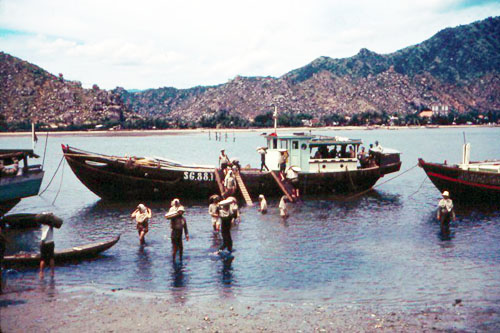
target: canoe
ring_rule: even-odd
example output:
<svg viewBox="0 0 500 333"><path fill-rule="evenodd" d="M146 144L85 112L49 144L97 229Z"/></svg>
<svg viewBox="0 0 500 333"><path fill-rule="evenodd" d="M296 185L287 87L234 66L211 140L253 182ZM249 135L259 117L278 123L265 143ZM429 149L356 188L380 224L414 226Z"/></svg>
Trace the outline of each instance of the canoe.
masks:
<svg viewBox="0 0 500 333"><path fill-rule="evenodd" d="M109 241L98 242L66 249L59 251L55 251L55 261L56 265L69 261L75 260L88 259L94 257L115 245L120 240L120 235ZM25 253L21 254L17 254L9 256L4 256L3 263L5 267L17 265L20 266L28 266L39 265L40 261L40 253Z"/></svg>

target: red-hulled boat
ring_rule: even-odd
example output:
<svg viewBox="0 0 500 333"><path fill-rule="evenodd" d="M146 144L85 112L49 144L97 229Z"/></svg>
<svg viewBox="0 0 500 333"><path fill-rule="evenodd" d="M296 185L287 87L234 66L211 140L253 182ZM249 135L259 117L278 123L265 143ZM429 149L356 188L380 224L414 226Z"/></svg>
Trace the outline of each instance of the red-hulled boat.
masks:
<svg viewBox="0 0 500 333"><path fill-rule="evenodd" d="M496 205L500 205L500 160L473 162L469 161L470 144L465 144L463 150L463 154L462 163L453 165L434 163L429 163L420 158L418 159L419 166L423 168L429 178L440 192L449 191L451 198L462 203L484 203Z"/></svg>
<svg viewBox="0 0 500 333"><path fill-rule="evenodd" d="M271 168L271 172L262 172L258 169L250 168L242 168L239 173L250 195L255 199L260 193L269 196L278 196L282 194L282 188L272 173L278 171L278 160L281 152L287 151L289 155L287 166L295 166L299 171L298 187L303 195L359 192L371 188L379 178L389 173L399 171L401 164L400 153L393 150L379 148L370 152L371 163L361 163L357 156L361 141L338 137L318 137L299 133L285 135L267 134L267 166ZM101 198L108 199L166 199L174 197L189 198L206 198L215 193L219 193L221 189L221 172L214 166L204 166L184 165L164 159L139 157L127 158L93 153L63 145L62 147L65 158L75 174L84 185ZM337 155L317 154L318 151L327 152L329 147L336 150ZM353 152L348 156L348 148L352 148Z"/></svg>

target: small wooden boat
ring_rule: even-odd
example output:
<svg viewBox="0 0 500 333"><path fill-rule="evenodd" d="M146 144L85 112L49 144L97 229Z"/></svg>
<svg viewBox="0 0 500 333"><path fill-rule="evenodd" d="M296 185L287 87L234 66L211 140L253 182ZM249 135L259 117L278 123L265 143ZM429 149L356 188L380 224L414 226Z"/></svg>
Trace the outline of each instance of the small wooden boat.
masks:
<svg viewBox="0 0 500 333"><path fill-rule="evenodd" d="M462 203L475 203L500 205L500 160L473 162L469 162L470 148L470 144L464 144L463 151L462 163L449 165L446 163L430 163L425 161L421 158L418 159L419 166L423 168L429 178L440 192L447 191L450 193L450 198Z"/></svg>
<svg viewBox="0 0 500 333"><path fill-rule="evenodd" d="M59 251L55 251L55 265L69 261L85 259L95 257L99 254L115 245L119 240L121 236L118 236L111 240L84 245L70 248ZM28 266L39 265L40 261L40 253L27 253L25 254L17 254L4 257L3 262L4 266Z"/></svg>

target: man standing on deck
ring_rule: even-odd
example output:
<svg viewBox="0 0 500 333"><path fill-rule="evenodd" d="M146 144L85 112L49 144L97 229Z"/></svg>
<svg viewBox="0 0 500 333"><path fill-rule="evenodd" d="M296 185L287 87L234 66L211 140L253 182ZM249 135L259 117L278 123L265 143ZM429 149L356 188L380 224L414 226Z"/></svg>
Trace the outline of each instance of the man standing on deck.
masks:
<svg viewBox="0 0 500 333"><path fill-rule="evenodd" d="M437 214L437 218L440 222L442 234L449 234L449 223L452 218L454 222L456 218L453 203L449 196L449 192L445 190L442 194L443 198L439 201Z"/></svg>
<svg viewBox="0 0 500 333"><path fill-rule="evenodd" d="M176 254L178 250L179 252L180 261L182 261L183 251L183 243L182 239L183 231L185 232L186 241L189 241L189 236L188 232L187 223L183 215L185 211L184 207L180 203L179 199L173 199L169 211L165 216L167 219L169 215L177 213L178 214L171 218L171 231L172 253L172 258L174 263L175 261Z"/></svg>
<svg viewBox="0 0 500 333"><path fill-rule="evenodd" d="M261 157L261 164L260 171L261 173L264 169L265 168L268 172L269 170L269 169L266 164L266 160L267 148L265 147L259 147L257 150Z"/></svg>
<svg viewBox="0 0 500 333"><path fill-rule="evenodd" d="M219 156L219 161L220 167L225 173L226 168L231 165L231 163L229 157L225 154L225 150L223 149L221 149L221 152Z"/></svg>

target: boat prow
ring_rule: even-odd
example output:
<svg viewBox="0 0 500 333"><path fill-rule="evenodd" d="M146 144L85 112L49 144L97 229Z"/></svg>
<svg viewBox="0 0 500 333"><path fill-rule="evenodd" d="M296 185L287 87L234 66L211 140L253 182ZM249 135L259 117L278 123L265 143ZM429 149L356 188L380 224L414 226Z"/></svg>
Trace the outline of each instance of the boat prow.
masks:
<svg viewBox="0 0 500 333"><path fill-rule="evenodd" d="M452 199L462 203L486 203L496 205L500 205L500 161L478 162L467 164L473 166L465 168L463 165L452 165L426 162L420 157L418 161L419 166L423 168L428 177L440 192L448 191Z"/></svg>

